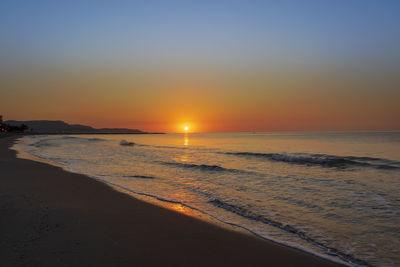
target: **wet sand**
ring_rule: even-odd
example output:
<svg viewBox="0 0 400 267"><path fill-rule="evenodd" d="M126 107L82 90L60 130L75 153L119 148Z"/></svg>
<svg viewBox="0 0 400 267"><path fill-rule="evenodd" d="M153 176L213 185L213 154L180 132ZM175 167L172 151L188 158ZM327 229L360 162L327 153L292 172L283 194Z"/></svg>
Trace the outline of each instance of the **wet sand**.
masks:
<svg viewBox="0 0 400 267"><path fill-rule="evenodd" d="M16 137L0 137L0 266L340 266L304 252L261 239L254 236L226 229L186 215L150 204L114 190L108 186L84 175L69 173L61 168L34 161L16 158L16 152L9 149Z"/></svg>

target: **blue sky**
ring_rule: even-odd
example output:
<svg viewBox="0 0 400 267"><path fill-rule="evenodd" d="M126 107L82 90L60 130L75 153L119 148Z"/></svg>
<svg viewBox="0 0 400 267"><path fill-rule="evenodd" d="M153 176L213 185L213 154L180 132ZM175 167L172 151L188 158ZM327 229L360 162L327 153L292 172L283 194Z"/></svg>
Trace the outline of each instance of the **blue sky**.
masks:
<svg viewBox="0 0 400 267"><path fill-rule="evenodd" d="M326 64L343 61L367 60L386 63L399 60L400 34L400 1L375 1L351 0L349 1L2 1L0 10L1 53L9 55L24 55L52 60L74 60L97 61L101 59L119 62L140 60L147 61L195 61L212 63L220 60L224 62L261 61L316 62L320 61Z"/></svg>

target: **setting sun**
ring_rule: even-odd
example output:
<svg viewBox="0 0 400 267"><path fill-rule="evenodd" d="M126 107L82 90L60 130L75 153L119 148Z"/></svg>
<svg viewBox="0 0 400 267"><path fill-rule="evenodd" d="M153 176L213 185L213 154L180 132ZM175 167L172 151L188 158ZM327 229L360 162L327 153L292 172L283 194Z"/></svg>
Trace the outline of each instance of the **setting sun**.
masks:
<svg viewBox="0 0 400 267"><path fill-rule="evenodd" d="M189 130L189 127L188 126L184 126L184 130L187 131Z"/></svg>

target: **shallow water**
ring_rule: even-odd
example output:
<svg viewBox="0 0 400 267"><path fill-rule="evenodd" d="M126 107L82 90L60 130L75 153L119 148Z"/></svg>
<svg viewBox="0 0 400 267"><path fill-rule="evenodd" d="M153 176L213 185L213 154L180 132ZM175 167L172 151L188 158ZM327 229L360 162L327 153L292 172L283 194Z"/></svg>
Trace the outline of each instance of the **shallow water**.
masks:
<svg viewBox="0 0 400 267"><path fill-rule="evenodd" d="M134 192L190 207L225 222L243 227L265 238L302 249L324 257L351 265L400 266L400 133L225 133L209 134L121 135L87 135L65 136L60 135L24 136L14 148L63 165L70 170L101 179Z"/></svg>

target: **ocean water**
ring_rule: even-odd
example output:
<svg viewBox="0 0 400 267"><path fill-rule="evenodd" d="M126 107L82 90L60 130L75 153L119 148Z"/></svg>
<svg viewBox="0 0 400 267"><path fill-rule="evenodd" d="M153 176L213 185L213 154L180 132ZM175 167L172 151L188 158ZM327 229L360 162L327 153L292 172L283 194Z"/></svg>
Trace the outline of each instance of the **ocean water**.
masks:
<svg viewBox="0 0 400 267"><path fill-rule="evenodd" d="M352 266L400 266L400 133L216 133L201 134L125 135L43 135L22 137L14 147L22 158L27 153L55 164L61 164L70 171L86 174L138 195L143 195L161 202L177 204L182 211L193 210L216 220L245 229L259 236Z"/></svg>

